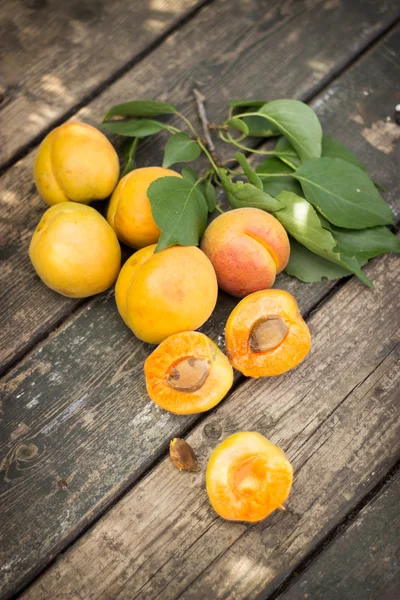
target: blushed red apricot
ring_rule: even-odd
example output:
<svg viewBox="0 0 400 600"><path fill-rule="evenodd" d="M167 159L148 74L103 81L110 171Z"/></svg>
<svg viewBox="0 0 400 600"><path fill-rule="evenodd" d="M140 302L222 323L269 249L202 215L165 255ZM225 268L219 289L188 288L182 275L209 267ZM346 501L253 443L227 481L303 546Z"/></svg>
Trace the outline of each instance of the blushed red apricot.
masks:
<svg viewBox="0 0 400 600"><path fill-rule="evenodd" d="M162 408L177 414L192 414L202 412L210 409L220 402L226 395L233 383L233 370L227 358L210 338L199 332L192 332L188 331L173 335L164 340L145 361L144 369L148 394L153 401Z"/></svg>
<svg viewBox="0 0 400 600"><path fill-rule="evenodd" d="M224 519L242 521L254 522L262 520L278 508L282 508L290 492L293 476L293 469L283 451L257 432L241 432L232 435L227 438L213 451L208 464L206 475L206 483L209 499L215 511Z"/></svg>
<svg viewBox="0 0 400 600"><path fill-rule="evenodd" d="M311 336L307 326L300 314L295 299L287 291L273 289L256 292L241 300L229 316L226 326L226 342L227 354L233 366L247 376L255 377L279 375L293 368L301 362L309 352L311 345Z"/></svg>
<svg viewBox="0 0 400 600"><path fill-rule="evenodd" d="M253 292L270 288L274 284L276 275L284 269L289 259L290 249L288 237L285 230L276 218L262 210L254 208L242 208L229 211L219 216L208 226L201 243L201 248L210 259L216 272L219 287L225 291L237 297L243 297Z"/></svg>

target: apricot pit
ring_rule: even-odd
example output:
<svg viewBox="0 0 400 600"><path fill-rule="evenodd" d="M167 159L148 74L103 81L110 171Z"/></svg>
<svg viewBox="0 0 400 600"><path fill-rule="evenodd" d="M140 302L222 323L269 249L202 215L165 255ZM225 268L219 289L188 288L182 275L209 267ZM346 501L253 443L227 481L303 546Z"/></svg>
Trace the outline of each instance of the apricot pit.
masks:
<svg viewBox="0 0 400 600"><path fill-rule="evenodd" d="M229 390L233 381L233 370L226 356L222 353L214 342L202 333L189 331L170 336L160 344L147 359L144 366L147 390L150 397L157 405L164 409L177 414L193 414L211 409L222 400Z"/></svg>

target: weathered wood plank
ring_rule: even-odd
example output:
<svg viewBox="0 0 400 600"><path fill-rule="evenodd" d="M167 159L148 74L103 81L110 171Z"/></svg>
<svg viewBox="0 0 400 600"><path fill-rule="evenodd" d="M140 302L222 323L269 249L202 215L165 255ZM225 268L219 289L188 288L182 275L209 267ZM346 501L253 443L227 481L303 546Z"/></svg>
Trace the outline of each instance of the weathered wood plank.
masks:
<svg viewBox="0 0 400 600"><path fill-rule="evenodd" d="M116 312L112 295L108 293L79 314L5 379L1 389L5 415L2 436L2 480L0 490L4 521L0 529L0 542L7 540L0 562L4 565L5 589L13 589L30 577L61 549L119 493L129 485L165 450L170 437L183 434L194 422L193 418L178 417L162 412L147 400L142 373L143 362L149 351L149 347L135 340L121 322ZM354 101L345 93L355 77L359 87L381 81L388 88L366 98L370 118L375 119L392 106L392 92L389 84L393 77L393 62L387 60L383 48L391 44L391 38L340 80L340 88L335 93L336 111L324 122L334 132L336 123L354 112ZM307 311L332 288L332 284L306 285L287 278L280 278L277 285L286 288L296 296L303 311ZM220 341L228 312L234 305L234 300L222 295L216 311L203 331ZM375 177L379 172L379 180L390 189L396 179L396 168L386 154L372 149ZM357 140L357 132L349 127L348 136L341 137L343 142ZM23 458L27 448L35 454L28 460ZM318 110L333 99L329 94ZM359 155L364 160L365 142Z"/></svg>
<svg viewBox="0 0 400 600"><path fill-rule="evenodd" d="M398 472L373 500L367 504L354 521L335 539L286 592L279 596L278 600L352 600L358 599L369 600L391 600L397 597L400 587L400 517L398 507L398 502L400 495L400 476Z"/></svg>
<svg viewBox="0 0 400 600"><path fill-rule="evenodd" d="M224 103L232 96L276 97L289 96L304 97L348 60L397 13L396 0L386 0L378 4L373 0L322 4L319 0L310 0L293 3L289 0L270 4L255 1L249 5L238 0L218 0L198 14L196 18L171 37L159 48L79 113L80 118L97 123L108 106L133 96L170 98L180 104L190 117L196 117L191 91L194 84L200 85L207 95L210 118L217 121L225 115ZM29 239L44 209L32 183L33 152L6 173L0 180L1 231L3 266L0 275L0 364L10 364L57 324L77 305L77 301L66 299L45 288L34 274L27 255ZM393 112L396 80L390 70L390 78L386 77L374 88L376 96L371 102L381 96L386 111ZM161 159L161 148L156 140L144 144L140 159L145 164L158 164ZM357 100L367 107L371 99L360 92ZM392 190L393 181L386 179L383 184ZM388 57L386 71L393 67ZM266 71L268 76L259 76Z"/></svg>
<svg viewBox="0 0 400 600"><path fill-rule="evenodd" d="M134 488L37 582L23 596L23 600L65 600L74 598L113 599L157 598L174 599L217 598L253 599L262 591L266 597L305 554L311 550L382 477L396 460L399 425L398 387L399 383L400 315L396 310L400 288L400 275L396 258L388 255L369 266L368 271L377 284L374 292L352 279L309 320L314 343L309 358L295 371L269 381L249 380L199 425L187 438L198 457L200 469L195 475L179 472L167 457ZM264 434L285 450L294 466L295 482L285 511L280 511L259 524L231 523L218 518L209 505L204 484L204 472L208 457L217 442L233 432L255 430Z"/></svg>
<svg viewBox="0 0 400 600"><path fill-rule="evenodd" d="M2 56L0 71L0 167L12 159L21 148L27 146L39 135L108 80L160 40L195 8L204 4L204 0L188 0L118 1L91 0L83 4L79 2L60 2L56 0L25 0L19 3L12 0L2 0L0 10L0 52Z"/></svg>

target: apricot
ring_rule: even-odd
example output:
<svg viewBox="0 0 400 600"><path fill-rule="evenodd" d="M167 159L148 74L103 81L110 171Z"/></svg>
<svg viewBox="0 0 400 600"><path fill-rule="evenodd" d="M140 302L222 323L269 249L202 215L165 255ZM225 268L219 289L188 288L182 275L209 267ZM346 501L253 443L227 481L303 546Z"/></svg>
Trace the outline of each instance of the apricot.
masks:
<svg viewBox="0 0 400 600"><path fill-rule="evenodd" d="M257 432L242 432L231 435L218 445L211 455L206 472L206 483L208 495L212 506L217 513L225 519L252 522L261 521L278 508L282 508L290 492L293 476L293 469L283 451Z"/></svg>
<svg viewBox="0 0 400 600"><path fill-rule="evenodd" d="M171 336L164 340L145 361L144 369L148 394L153 401L162 408L177 414L193 414L209 410L220 402L225 396L233 384L233 370L226 356L222 353L214 342L205 335L199 332L186 331Z"/></svg>
<svg viewBox="0 0 400 600"><path fill-rule="evenodd" d="M70 202L64 202L50 208L45 212L32 237L29 249L29 256L38 275L48 287L63 295L76 298L81 298L93 295L103 291L110 287L116 279L120 268L121 258L121 251L116 235L105 219L92 207Z"/></svg>
<svg viewBox="0 0 400 600"><path fill-rule="evenodd" d="M285 291L276 289L271 289L253 293L241 300L229 316L226 326L226 342L227 354L233 366L247 376L255 377L279 375L293 368L301 362L309 352L311 344L310 332L299 312L297 304L292 295Z"/></svg>
<svg viewBox="0 0 400 600"><path fill-rule="evenodd" d="M63 202L70 201L87 204L94 200L98 200L106 198L111 194L118 180L119 174L119 162L117 154L109 140L97 129L84 123L75 121L65 123L48 134L39 147L34 166L34 178L38 192L45 202L51 206Z"/></svg>
<svg viewBox="0 0 400 600"><path fill-rule="evenodd" d="M216 271L219 287L233 296L242 297L259 290L270 288L274 284L276 275L284 269L289 259L290 249L288 237L285 230L276 218L262 210L248 207L229 211L219 216L208 226L201 243L201 248L210 259Z"/></svg>
<svg viewBox="0 0 400 600"><path fill-rule="evenodd" d="M128 246L138 249L157 243L161 232L154 220L151 209L151 205L147 195L147 191L151 183L160 178L169 176L182 177L179 173L172 170L159 167L148 167L133 170L122 178L115 190L110 201L106 218L116 233L119 240Z"/></svg>
<svg viewBox="0 0 400 600"><path fill-rule="evenodd" d="M122 268L116 284L116 301L119 312L127 325L139 339L154 344L158 344L172 334L197 329L209 318L216 304L218 289L216 277L212 264L203 252L195 247L172 246L154 254L156 244L137 251L131 256Z"/></svg>

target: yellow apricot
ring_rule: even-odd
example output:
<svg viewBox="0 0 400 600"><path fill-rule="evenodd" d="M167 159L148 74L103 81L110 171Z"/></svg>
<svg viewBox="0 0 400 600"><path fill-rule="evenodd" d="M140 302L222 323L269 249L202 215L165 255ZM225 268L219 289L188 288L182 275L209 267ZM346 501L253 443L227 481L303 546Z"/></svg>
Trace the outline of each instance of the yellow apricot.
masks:
<svg viewBox="0 0 400 600"><path fill-rule="evenodd" d="M119 174L119 163L117 153L107 138L98 129L83 123L75 121L65 123L48 134L39 147L34 166L34 178L38 192L45 202L51 206L63 202L69 201L87 204L94 200L98 200L106 198L111 194L118 180Z"/></svg>
<svg viewBox="0 0 400 600"><path fill-rule="evenodd" d="M138 251L130 257L121 270L115 289L116 301L119 312L127 325L139 339L154 344L158 344L172 334L197 329L209 318L216 304L218 290L216 276L211 263L204 253L196 247L173 246L154 254L156 244Z"/></svg>
<svg viewBox="0 0 400 600"><path fill-rule="evenodd" d="M38 275L48 287L63 295L78 298L90 296L104 291L114 283L118 275L121 261L121 250L115 233L101 214L91 207L71 202L63 202L48 209L40 221L33 235L29 249L29 256Z"/></svg>
<svg viewBox="0 0 400 600"><path fill-rule="evenodd" d="M147 167L133 170L122 178L115 190L110 201L106 218L116 233L119 240L128 246L138 249L157 243L161 233L152 215L150 202L147 196L147 190L151 183L160 178L169 176L182 177L179 173L172 170L159 167Z"/></svg>

